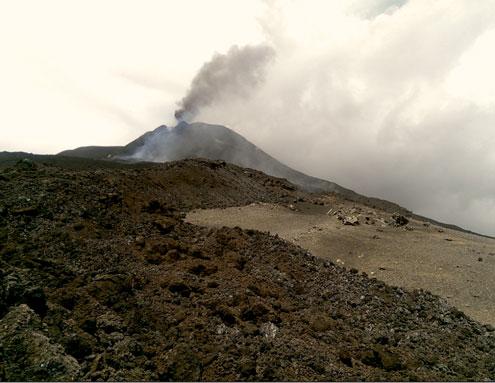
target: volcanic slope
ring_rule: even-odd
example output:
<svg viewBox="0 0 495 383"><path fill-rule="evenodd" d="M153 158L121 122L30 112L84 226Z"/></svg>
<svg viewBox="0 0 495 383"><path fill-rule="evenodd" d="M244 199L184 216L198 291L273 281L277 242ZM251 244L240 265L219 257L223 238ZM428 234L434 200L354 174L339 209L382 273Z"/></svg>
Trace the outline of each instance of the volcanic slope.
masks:
<svg viewBox="0 0 495 383"><path fill-rule="evenodd" d="M184 213L197 208L239 206L261 201L286 205L300 199L319 206L320 198L299 191L286 181L218 161L189 160L159 164L122 164L36 155L22 161L6 154L0 156L0 379L5 380L399 380L495 380L495 338L492 326L477 323L438 297L421 290L406 291L308 254L305 250L267 233L237 228L208 228L184 222Z"/></svg>
<svg viewBox="0 0 495 383"><path fill-rule="evenodd" d="M411 213L395 203L358 194L333 182L310 176L289 167L277 160L237 133L224 126L197 122L189 124L181 121L176 127L161 126L154 130L146 133L124 147L102 147L92 146L63 151L59 155L66 156L97 159L114 160L162 162L192 158L205 158L213 160L221 160L244 167L252 168L273 176L287 179L292 183L309 192L336 192L351 200L375 206L391 212L399 211L405 214Z"/></svg>
<svg viewBox="0 0 495 383"><path fill-rule="evenodd" d="M454 225L442 223L429 218L417 215L395 203L377 198L364 196L333 182L310 176L293 169L280 162L234 131L224 126L197 122L189 124L181 121L176 127L161 126L154 130L146 133L125 146L112 146L104 147L92 146L63 151L59 155L64 156L112 161L139 161L164 162L189 158L206 158L212 160L221 160L241 166L256 169L269 175L286 179L295 185L308 192L326 192L337 193L348 200L392 213L399 213L446 228L473 233L469 231Z"/></svg>
<svg viewBox="0 0 495 383"><path fill-rule="evenodd" d="M495 325L495 258L495 239L441 227L415 218L396 215L329 195L320 197L324 206L315 206L309 203L292 201L291 207L264 203L225 209L201 209L188 214L187 221L195 224L220 227L227 226L268 231L309 250L315 255L367 273L391 284L405 288L423 288L441 296L449 302L481 322Z"/></svg>

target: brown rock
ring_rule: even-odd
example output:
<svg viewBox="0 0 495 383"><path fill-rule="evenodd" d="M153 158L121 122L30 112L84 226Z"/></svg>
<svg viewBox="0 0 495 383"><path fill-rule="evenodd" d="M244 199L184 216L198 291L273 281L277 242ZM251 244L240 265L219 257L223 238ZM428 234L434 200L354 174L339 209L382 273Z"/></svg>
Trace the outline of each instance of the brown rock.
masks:
<svg viewBox="0 0 495 383"><path fill-rule="evenodd" d="M47 380L58 381L70 381L79 379L80 367L76 359L64 352L64 348L59 344L51 342L49 338L41 332L41 323L38 315L25 304L12 308L9 312L0 322L0 354L3 359L1 363L3 368L2 374L6 380L15 381L43 381Z"/></svg>
<svg viewBox="0 0 495 383"><path fill-rule="evenodd" d="M324 315L317 315L317 316L311 319L310 322L310 326L313 331L320 332L324 332L329 330L335 327L335 321L331 318Z"/></svg>

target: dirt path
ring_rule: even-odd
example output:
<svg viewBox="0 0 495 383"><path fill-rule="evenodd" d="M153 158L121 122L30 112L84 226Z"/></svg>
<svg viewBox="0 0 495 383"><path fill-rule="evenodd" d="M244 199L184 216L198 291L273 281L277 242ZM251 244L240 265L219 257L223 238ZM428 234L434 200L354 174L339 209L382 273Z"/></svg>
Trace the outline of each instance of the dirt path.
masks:
<svg viewBox="0 0 495 383"><path fill-rule="evenodd" d="M310 250L314 254L350 268L355 268L390 284L411 289L422 288L439 295L478 321L495 325L495 240L438 227L413 220L404 228L391 225L391 215L368 207L340 201L328 197L323 207L302 202L295 204L292 208L267 204L254 204L246 207L192 211L187 218L188 222L209 226L236 226L270 232ZM334 214L337 210L355 216L361 221L358 226L344 225Z"/></svg>

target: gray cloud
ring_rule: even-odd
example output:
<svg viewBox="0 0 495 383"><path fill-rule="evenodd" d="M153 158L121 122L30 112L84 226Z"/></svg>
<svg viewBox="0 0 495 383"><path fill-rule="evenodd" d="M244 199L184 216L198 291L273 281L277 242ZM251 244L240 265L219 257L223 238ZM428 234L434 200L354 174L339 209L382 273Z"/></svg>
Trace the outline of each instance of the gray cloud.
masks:
<svg viewBox="0 0 495 383"><path fill-rule="evenodd" d="M282 161L304 172L334 181L362 193L389 199L422 214L495 236L495 158L493 151L495 144L495 108L451 93L448 86L450 74L458 67L463 57L484 33L495 28L494 1L488 0L474 3L461 0L401 2L371 1L369 10L361 6L358 14L337 8L323 11L315 5L314 14L304 15L307 23L298 18L298 10L308 11L304 5L292 12L285 7L270 6L264 28L277 53L277 61L267 70L265 82L251 98L240 101L225 96L222 102L204 107L198 115L199 120L225 124L231 127ZM367 11L374 13L379 5L384 12L394 4L401 7L399 11L382 13L371 19L360 17ZM493 77L486 73L485 82L493 82ZM322 8L331 2L320 2Z"/></svg>
<svg viewBox="0 0 495 383"><path fill-rule="evenodd" d="M263 82L266 66L274 56L274 50L266 45L248 46L240 47L232 46L226 54L215 54L211 60L204 64L192 81L191 86L187 94L179 103L179 108L175 113L175 117L179 120L192 120L204 106L208 106L220 101L226 96L244 99L258 86Z"/></svg>

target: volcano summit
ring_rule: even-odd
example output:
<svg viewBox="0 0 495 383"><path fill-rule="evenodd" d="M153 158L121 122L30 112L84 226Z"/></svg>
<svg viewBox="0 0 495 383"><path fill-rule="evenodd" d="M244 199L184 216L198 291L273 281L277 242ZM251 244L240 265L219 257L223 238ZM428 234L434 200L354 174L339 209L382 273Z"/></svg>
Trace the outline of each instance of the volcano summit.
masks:
<svg viewBox="0 0 495 383"><path fill-rule="evenodd" d="M273 176L284 178L311 191L332 191L343 192L345 189L334 183L311 177L288 167L269 155L237 133L226 127L198 122L190 124L182 120L176 127L161 126L152 131L145 134L123 147L83 147L72 150L62 151L59 155L101 159L136 161L163 162L192 158L205 158L213 160L221 160L241 166L256 169Z"/></svg>

